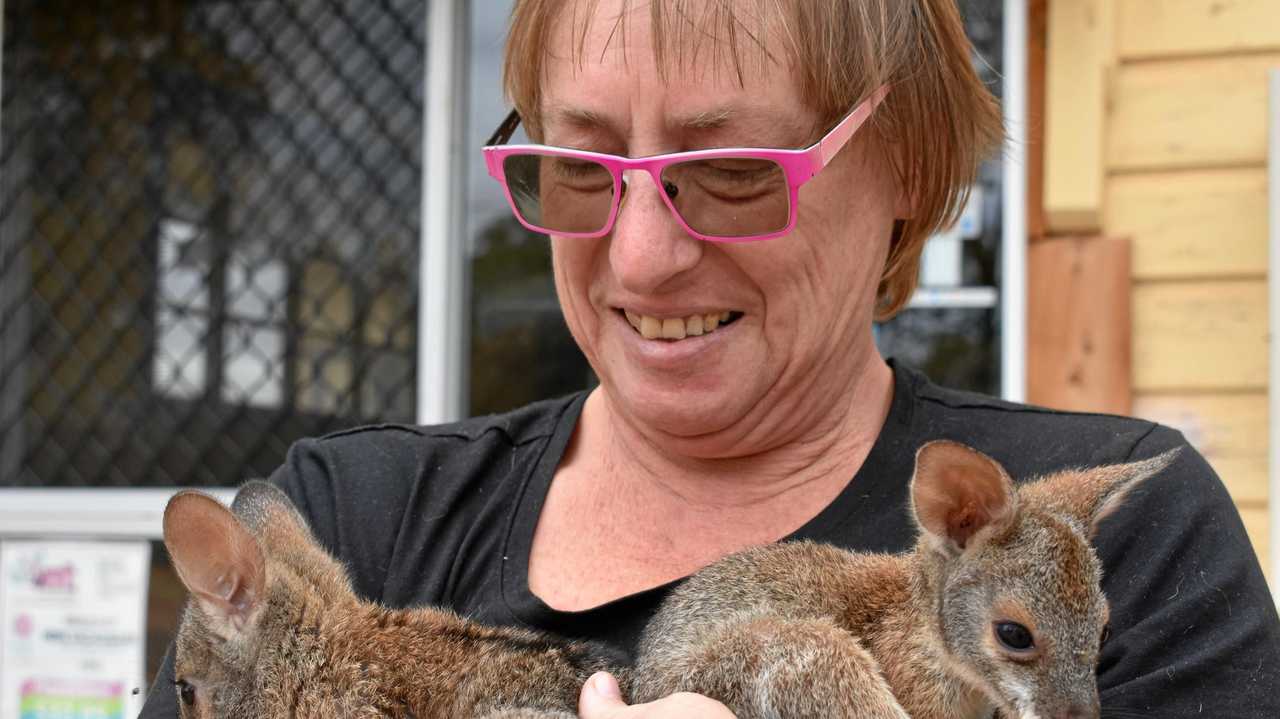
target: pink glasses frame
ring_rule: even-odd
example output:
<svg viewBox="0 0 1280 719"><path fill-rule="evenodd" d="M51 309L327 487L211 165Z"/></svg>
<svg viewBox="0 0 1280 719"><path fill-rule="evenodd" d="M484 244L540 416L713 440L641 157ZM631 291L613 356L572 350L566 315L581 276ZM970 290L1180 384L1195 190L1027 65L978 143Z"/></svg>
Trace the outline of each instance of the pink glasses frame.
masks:
<svg viewBox="0 0 1280 719"><path fill-rule="evenodd" d="M639 170L649 174L673 217L688 234L702 241L733 243L758 241L780 237L792 231L796 225L799 188L823 170L864 124L890 91L887 85L876 90L820 140L808 148L796 150L756 148L722 148L672 153L634 159L608 154L535 144L513 145L498 144L513 132L519 119L515 112L482 150L490 176L499 182L516 219L530 231L562 237L599 238L612 231L621 208L624 171ZM670 165L688 161L723 158L746 158L772 161L783 169L790 191L788 222L784 228L767 234L733 237L707 235L697 232L687 224L662 186L661 172ZM614 182L612 202L608 218L601 230L588 233L555 232L526 222L519 211L506 180L504 164L507 157L531 152L551 156L569 157L597 162L610 171Z"/></svg>

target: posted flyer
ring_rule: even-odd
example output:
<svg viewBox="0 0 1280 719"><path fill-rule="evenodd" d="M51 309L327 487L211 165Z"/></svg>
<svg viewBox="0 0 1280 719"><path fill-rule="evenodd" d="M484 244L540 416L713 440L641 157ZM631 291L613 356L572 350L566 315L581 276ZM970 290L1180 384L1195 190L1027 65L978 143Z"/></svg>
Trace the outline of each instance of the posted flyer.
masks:
<svg viewBox="0 0 1280 719"><path fill-rule="evenodd" d="M84 542L8 540L0 543L0 719L133 719L141 709L144 678L145 618L151 546L146 542Z"/></svg>

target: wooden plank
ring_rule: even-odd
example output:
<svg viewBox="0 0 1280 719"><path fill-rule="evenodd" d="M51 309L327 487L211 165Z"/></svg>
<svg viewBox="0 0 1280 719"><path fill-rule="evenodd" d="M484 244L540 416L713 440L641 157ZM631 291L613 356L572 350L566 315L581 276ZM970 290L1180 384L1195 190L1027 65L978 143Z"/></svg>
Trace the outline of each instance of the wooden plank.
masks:
<svg viewBox="0 0 1280 719"><path fill-rule="evenodd" d="M1108 166L1111 171L1235 166L1246 165L1262 166L1266 162L1267 69L1280 64L1280 53L1236 57L1195 59L1121 65L1116 72L1108 128Z"/></svg>
<svg viewBox="0 0 1280 719"><path fill-rule="evenodd" d="M1280 2L1272 0L1120 0L1117 20L1118 52L1126 60L1196 54L1209 54L1280 49Z"/></svg>
<svg viewBox="0 0 1280 719"><path fill-rule="evenodd" d="M1264 390L1268 380L1267 304L1268 296L1266 280L1208 281L1135 284L1133 295L1133 383L1135 392L1176 392L1192 390Z"/></svg>
<svg viewBox="0 0 1280 719"><path fill-rule="evenodd" d="M1239 394L1175 395L1140 395L1135 398L1133 415L1164 424L1179 430L1206 458L1218 473L1239 505L1265 506L1268 500L1268 395L1264 392Z"/></svg>
<svg viewBox="0 0 1280 719"><path fill-rule="evenodd" d="M1048 16L1047 0L1029 0L1028 17L1027 104L1027 232L1031 241L1042 239L1047 233L1044 187L1046 100L1045 96Z"/></svg>
<svg viewBox="0 0 1280 719"><path fill-rule="evenodd" d="M1108 183L1104 228L1110 236L1129 237L1133 243L1133 275L1136 280L1219 277L1265 277L1268 264L1267 234L1268 230L1267 177L1264 168L1252 169L1199 171L1112 176Z"/></svg>
<svg viewBox="0 0 1280 719"><path fill-rule="evenodd" d="M1045 219L1050 233L1095 233L1101 226L1101 210L1105 181L1105 133L1107 76L1114 58L1113 19L1115 7L1110 0L1055 0L1049 4L1046 93Z"/></svg>
<svg viewBox="0 0 1280 719"><path fill-rule="evenodd" d="M1242 508L1241 514L1246 530L1269 582L1275 582L1277 578L1270 576L1269 543L1269 517L1266 508Z"/></svg>
<svg viewBox="0 0 1280 719"><path fill-rule="evenodd" d="M1035 243L1028 251L1028 400L1035 404L1062 409L1128 414L1131 406L1131 354L1129 249L1127 241L1098 238L1055 238Z"/></svg>

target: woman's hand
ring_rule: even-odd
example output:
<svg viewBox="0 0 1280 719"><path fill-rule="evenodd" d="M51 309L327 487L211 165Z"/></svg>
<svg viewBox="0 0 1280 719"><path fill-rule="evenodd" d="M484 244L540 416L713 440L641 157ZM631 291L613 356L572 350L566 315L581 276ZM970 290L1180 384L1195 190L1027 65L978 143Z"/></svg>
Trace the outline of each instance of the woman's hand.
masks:
<svg viewBox="0 0 1280 719"><path fill-rule="evenodd" d="M692 693L678 693L651 703L629 706L624 702L616 680L607 672L599 672L588 679L580 693L579 708L580 719L735 719L734 714L721 703L701 695Z"/></svg>

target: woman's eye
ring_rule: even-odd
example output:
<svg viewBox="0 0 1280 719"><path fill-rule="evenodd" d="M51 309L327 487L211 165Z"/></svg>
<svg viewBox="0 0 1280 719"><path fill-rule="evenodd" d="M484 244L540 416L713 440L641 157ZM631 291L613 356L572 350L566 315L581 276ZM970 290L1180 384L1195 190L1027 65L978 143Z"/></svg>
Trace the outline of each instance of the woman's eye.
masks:
<svg viewBox="0 0 1280 719"><path fill-rule="evenodd" d="M184 680L180 679L176 681L181 701L188 706L193 706L196 698L196 691L195 687Z"/></svg>
<svg viewBox="0 0 1280 719"><path fill-rule="evenodd" d="M1004 647L1010 650L1018 652L1025 652L1034 648L1034 640L1031 631L1021 624L1014 622L998 622L995 627L995 631L997 638Z"/></svg>

